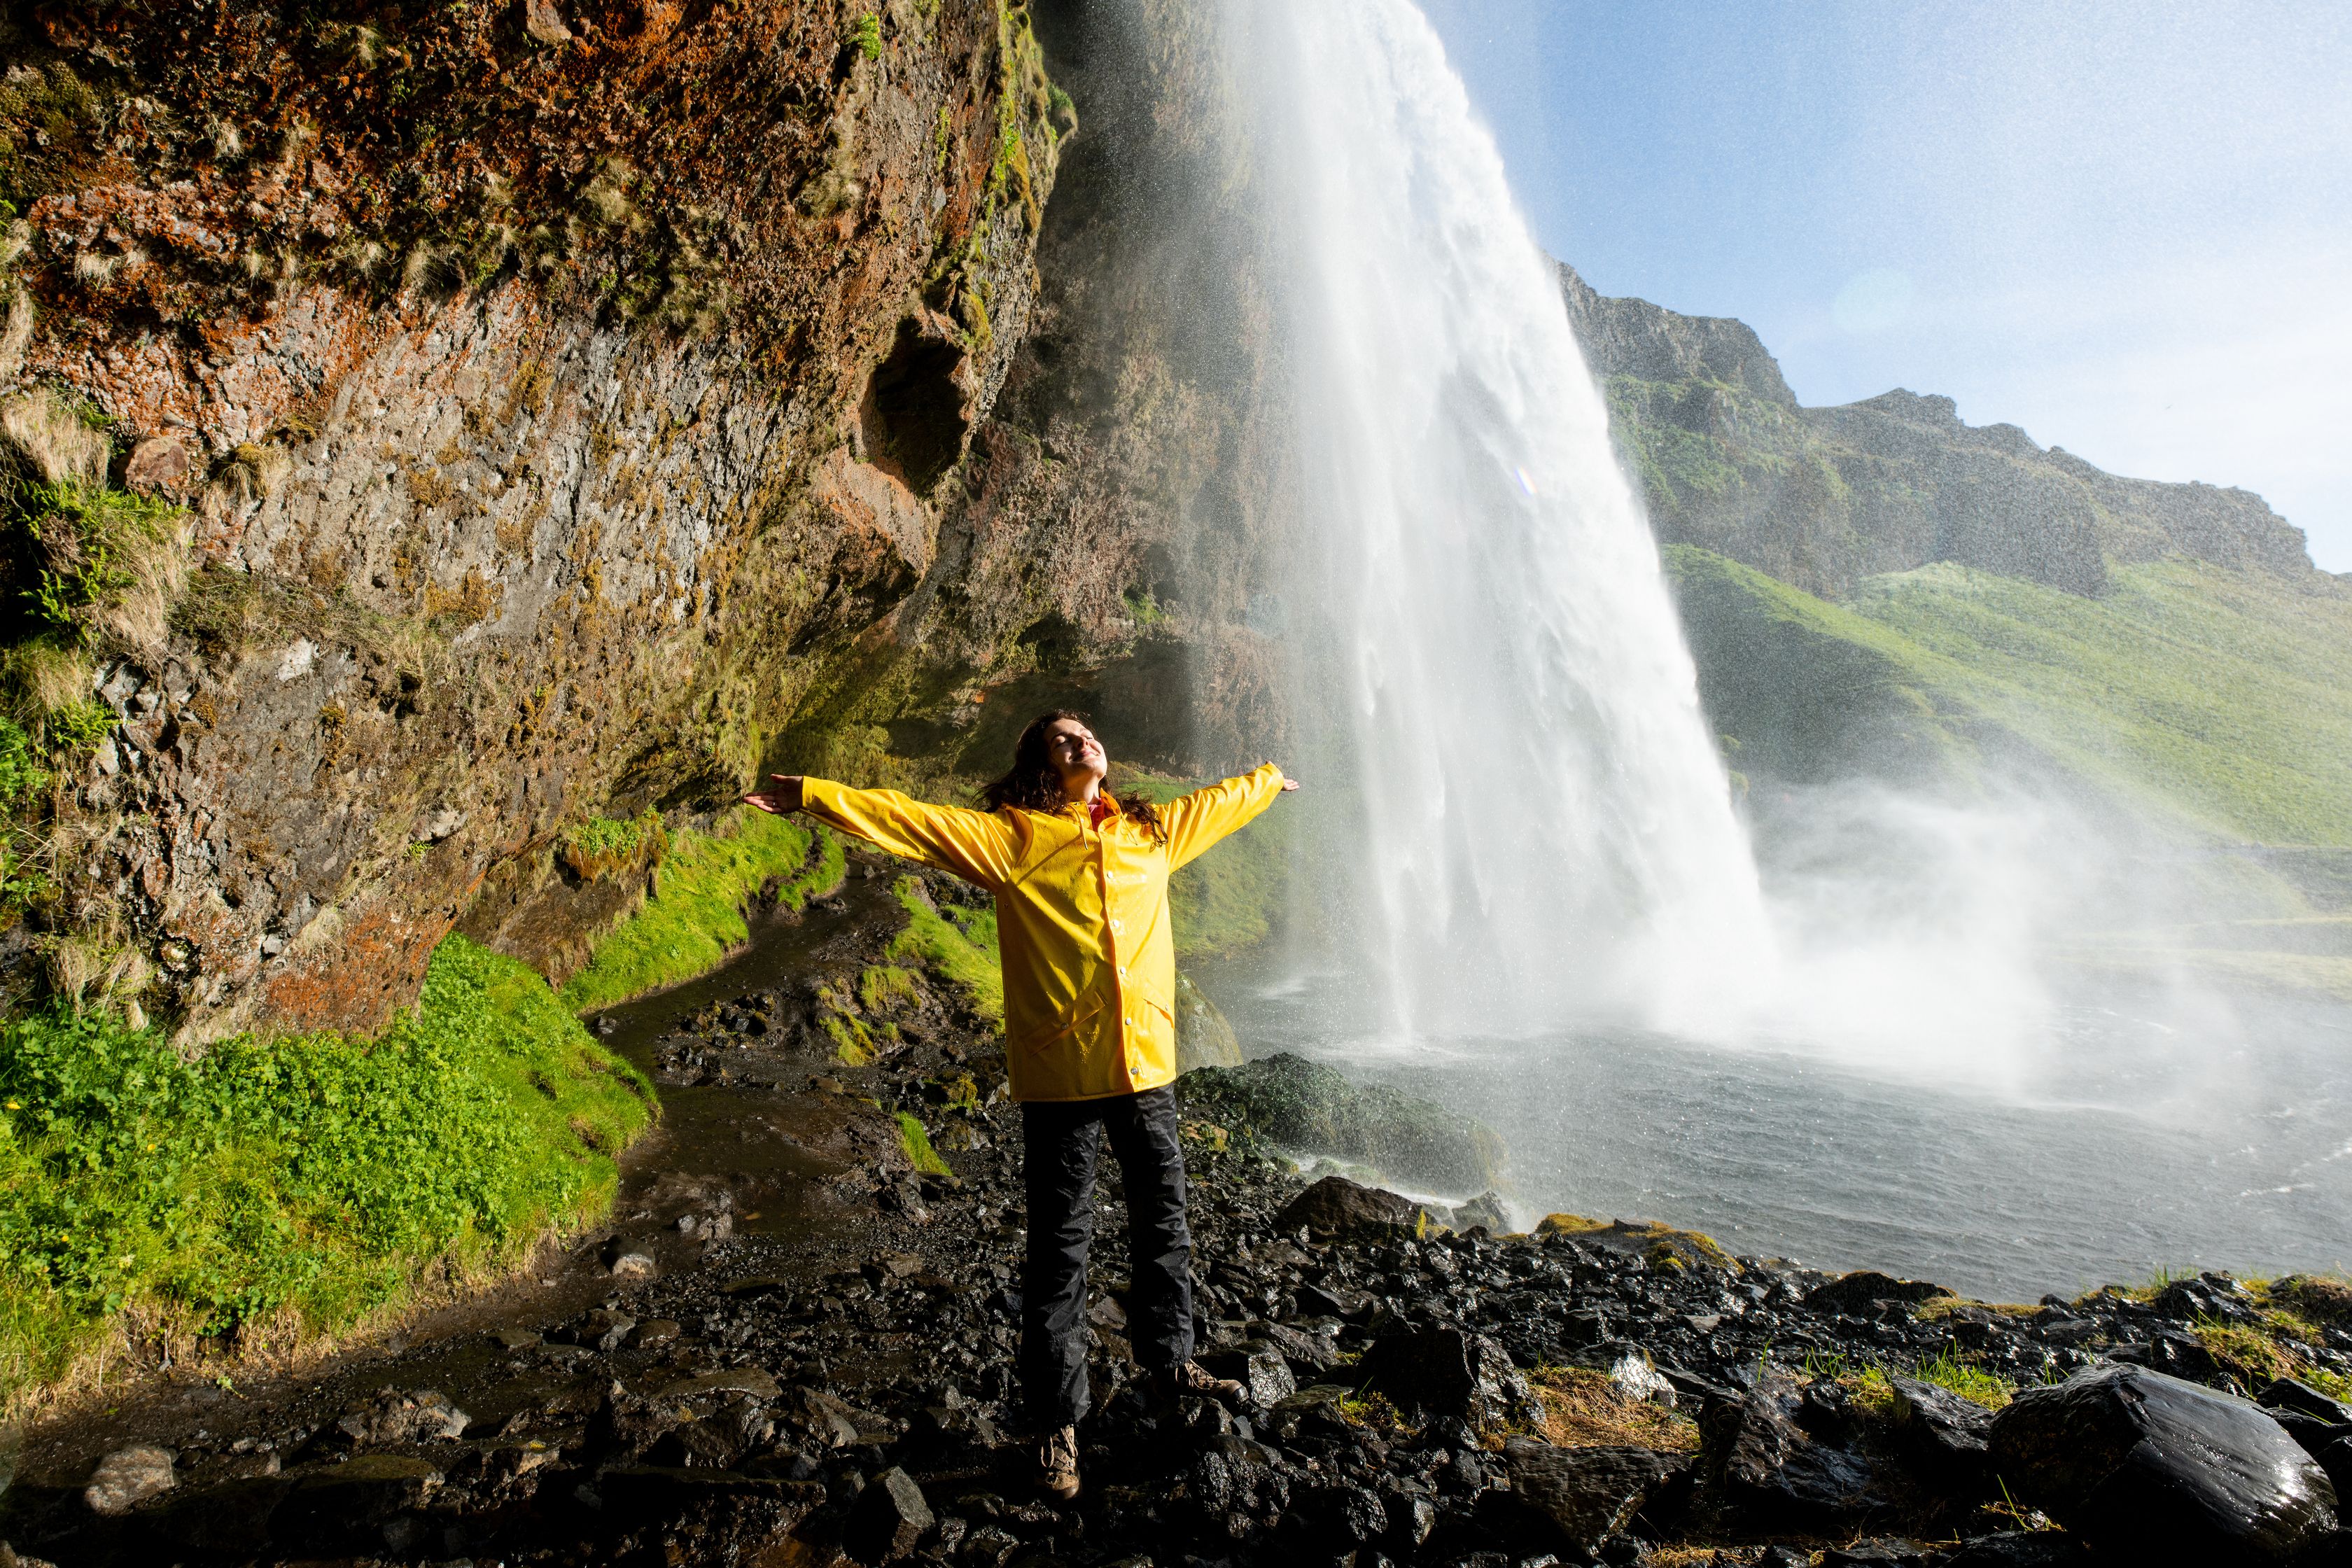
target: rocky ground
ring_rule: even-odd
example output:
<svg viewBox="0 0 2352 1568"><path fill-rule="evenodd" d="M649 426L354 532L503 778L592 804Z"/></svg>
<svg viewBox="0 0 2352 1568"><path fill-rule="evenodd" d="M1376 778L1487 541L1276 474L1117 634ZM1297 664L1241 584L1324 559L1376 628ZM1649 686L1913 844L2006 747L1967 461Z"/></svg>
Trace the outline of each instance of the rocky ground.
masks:
<svg viewBox="0 0 2352 1568"><path fill-rule="evenodd" d="M1019 1131L990 1030L951 986L876 982L903 922L891 866L870 862L797 922L772 921L745 959L699 984L609 1014L606 1033L665 1083L666 1130L637 1156L613 1226L468 1312L445 1316L318 1373L151 1392L28 1436L0 1508L16 1563L823 1563L1479 1564L2322 1563L2352 1563L2335 1490L2352 1485L2352 1410L2319 1392L2352 1369L2352 1292L2321 1280L2249 1287L2216 1275L2029 1308L1975 1306L1923 1283L1727 1257L1704 1237L1658 1226L1553 1216L1534 1235L1508 1235L1492 1201L1442 1212L1275 1157L1252 1119L1251 1073L1200 1080L1190 1123L1204 1362L1247 1384L1245 1402L1154 1407L1135 1384L1122 1330L1125 1259L1116 1178L1104 1196L1091 1309L1098 1409L1082 1429L1086 1494L1060 1507L1026 1486L1008 1370L1018 1312ZM855 1019L875 1059L847 1066L835 1045Z"/></svg>

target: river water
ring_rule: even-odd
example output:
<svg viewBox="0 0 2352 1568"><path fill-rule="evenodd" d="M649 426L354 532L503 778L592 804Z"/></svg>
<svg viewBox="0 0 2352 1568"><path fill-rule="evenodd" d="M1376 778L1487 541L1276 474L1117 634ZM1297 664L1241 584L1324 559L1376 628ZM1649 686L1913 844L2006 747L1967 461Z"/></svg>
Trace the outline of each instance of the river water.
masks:
<svg viewBox="0 0 2352 1568"><path fill-rule="evenodd" d="M2198 1266L2261 1273L2345 1268L2352 1260L2352 1008L2246 1001L2188 1023L2153 996L2079 996L2062 1005L2039 1071L1998 1091L1864 1070L1795 1046L1737 1048L1622 1029L1564 1030L1542 1037L1422 1039L1402 1049L1368 1026L1360 992L1333 977L1229 964L1199 972L1255 1057L1286 1049L1422 1092L1486 1121L1511 1145L1509 1200L1525 1223L1553 1210L1667 1222L1708 1232L1738 1254L1786 1256L1822 1268L1876 1268L1936 1281L1980 1299L2031 1301Z"/></svg>

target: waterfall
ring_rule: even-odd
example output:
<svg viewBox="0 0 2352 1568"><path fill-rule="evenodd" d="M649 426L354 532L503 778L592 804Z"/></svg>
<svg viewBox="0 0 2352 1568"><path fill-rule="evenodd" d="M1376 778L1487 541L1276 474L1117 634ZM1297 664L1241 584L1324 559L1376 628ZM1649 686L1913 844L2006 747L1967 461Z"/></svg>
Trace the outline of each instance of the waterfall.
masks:
<svg viewBox="0 0 2352 1568"><path fill-rule="evenodd" d="M1393 1037L1538 1032L1570 1016L1607 1017L1705 1034L1754 997L1773 951L1756 870L1638 495L1611 446L1605 404L1571 334L1556 275L1512 198L1500 158L1429 25L1409 0L1290 0L1231 14L1244 79L1254 80L1293 374L1303 546L1287 636L1304 670L1306 714L1328 731L1318 751L1349 823L1327 843L1319 900L1349 914L1340 950L1354 956Z"/></svg>

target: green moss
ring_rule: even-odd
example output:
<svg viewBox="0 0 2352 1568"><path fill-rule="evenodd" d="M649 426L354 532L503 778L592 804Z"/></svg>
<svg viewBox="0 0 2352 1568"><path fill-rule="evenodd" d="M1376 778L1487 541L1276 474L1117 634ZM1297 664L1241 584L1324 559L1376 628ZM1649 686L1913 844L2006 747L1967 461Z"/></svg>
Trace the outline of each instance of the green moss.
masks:
<svg viewBox="0 0 2352 1568"><path fill-rule="evenodd" d="M873 13L866 13L859 16L845 32L845 46L869 61L878 59L883 48L879 16Z"/></svg>
<svg viewBox="0 0 2352 1568"><path fill-rule="evenodd" d="M529 968L452 935L434 953L418 1005L373 1041L338 1036L239 1037L184 1062L156 1030L130 1030L110 1016L56 1005L0 1026L0 1397L14 1398L60 1374L101 1340L112 1317L134 1305L171 1329L207 1335L288 1311L308 1331L334 1331L406 1300L429 1265L474 1269L519 1259L548 1228L569 1228L603 1214L616 1185L613 1156L648 1125L653 1091L634 1070L601 1048Z"/></svg>
<svg viewBox="0 0 2352 1568"><path fill-rule="evenodd" d="M859 979L857 991L860 1005L869 1013L886 1011L896 1004L915 1002L919 994L918 978L908 970L894 965L874 965L863 970Z"/></svg>
<svg viewBox="0 0 2352 1568"><path fill-rule="evenodd" d="M822 1015L822 1026L834 1043L836 1059L847 1066L859 1067L869 1065L875 1057L875 1037L869 1026L861 1018L841 1012L829 1010Z"/></svg>
<svg viewBox="0 0 2352 1568"><path fill-rule="evenodd" d="M727 812L709 834L680 833L656 873L654 889L644 908L598 945L589 964L563 987L562 999L577 1012L592 1011L692 977L713 968L750 937L742 909L771 877L789 878L778 893L781 904L798 910L811 895L838 884L845 869L842 846L830 830L816 828L817 854L811 858L811 833L785 818L740 805Z"/></svg>
<svg viewBox="0 0 2352 1568"><path fill-rule="evenodd" d="M980 1016L1001 1026L1004 1016L995 911L955 907L943 915L930 904L918 879L908 876L895 883L894 892L908 917L908 926L891 942L890 955L922 958L939 975L960 987Z"/></svg>
<svg viewBox="0 0 2352 1568"><path fill-rule="evenodd" d="M921 1121L911 1113L901 1111L896 1116L900 1129L902 1144L914 1169L922 1173L950 1174L950 1168L934 1149Z"/></svg>

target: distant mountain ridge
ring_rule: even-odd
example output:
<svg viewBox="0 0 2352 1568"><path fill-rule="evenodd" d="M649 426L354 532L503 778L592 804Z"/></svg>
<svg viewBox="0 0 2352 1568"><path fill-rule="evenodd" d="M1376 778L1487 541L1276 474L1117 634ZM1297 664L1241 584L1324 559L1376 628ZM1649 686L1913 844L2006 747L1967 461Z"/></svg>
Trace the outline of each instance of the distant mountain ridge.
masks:
<svg viewBox="0 0 2352 1568"><path fill-rule="evenodd" d="M1813 593L1838 597L1864 577L1948 561L2092 597L2110 591L2112 567L2178 556L2290 578L2318 577L2301 532L2252 492L2199 483L2167 483L2113 476L2059 447L2042 448L2016 425L1967 426L1950 398L1895 390L1845 406L1801 407L1756 331L1737 319L1685 316L1640 299L1601 296L1562 262L1561 290L1580 347L1609 395L1616 437L1641 479L1661 542L1709 549Z"/></svg>

